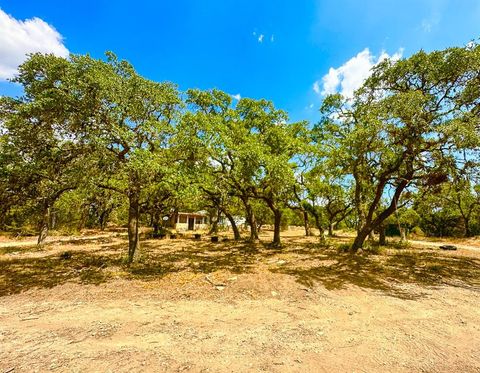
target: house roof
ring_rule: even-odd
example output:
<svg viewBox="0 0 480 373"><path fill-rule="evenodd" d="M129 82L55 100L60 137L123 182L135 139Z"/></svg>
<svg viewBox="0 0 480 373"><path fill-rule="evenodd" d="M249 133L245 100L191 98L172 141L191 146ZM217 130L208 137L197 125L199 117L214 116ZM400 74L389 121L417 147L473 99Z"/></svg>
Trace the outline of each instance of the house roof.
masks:
<svg viewBox="0 0 480 373"><path fill-rule="evenodd" d="M196 217L208 217L208 213L205 211L200 211L196 212L178 212L178 215L186 215Z"/></svg>

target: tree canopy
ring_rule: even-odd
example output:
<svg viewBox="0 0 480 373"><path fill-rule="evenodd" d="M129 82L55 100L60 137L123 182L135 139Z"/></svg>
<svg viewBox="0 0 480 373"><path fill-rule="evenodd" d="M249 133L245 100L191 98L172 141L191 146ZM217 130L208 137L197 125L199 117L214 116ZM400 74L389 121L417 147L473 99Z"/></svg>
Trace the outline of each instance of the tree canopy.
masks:
<svg viewBox="0 0 480 373"><path fill-rule="evenodd" d="M258 229L267 222L272 225L274 246L281 247L281 229L290 223L304 225L306 235L311 234L311 218L323 242L326 230L332 235L335 227L342 224L356 227L357 234L351 250L358 250L374 232L384 232L387 225L396 223L401 231L418 225L428 234L438 234L440 225L455 221L464 236L480 233L479 167L480 125L480 46L474 45L467 48L456 47L429 53L422 51L399 61L385 59L373 69L370 76L351 98L335 94L324 98L320 108L321 120L316 124L290 121L287 113L265 99L243 98L235 102L230 95L217 89L208 90L190 89L182 93L171 82L155 82L139 75L131 64L108 52L104 61L87 55L71 55L68 59L35 53L21 66L15 81L23 86L22 97L0 97L0 228L7 229L32 222L20 217L33 213L40 244L44 241L52 221L52 211L78 205L77 227L82 227L89 221L104 228L113 211L118 211L117 222L128 226L128 263L132 262L139 245L140 223L149 224L157 234L166 217L182 209L209 210L216 225L222 215L229 221L236 239L242 238L237 216L245 217L250 240L258 240Z"/></svg>

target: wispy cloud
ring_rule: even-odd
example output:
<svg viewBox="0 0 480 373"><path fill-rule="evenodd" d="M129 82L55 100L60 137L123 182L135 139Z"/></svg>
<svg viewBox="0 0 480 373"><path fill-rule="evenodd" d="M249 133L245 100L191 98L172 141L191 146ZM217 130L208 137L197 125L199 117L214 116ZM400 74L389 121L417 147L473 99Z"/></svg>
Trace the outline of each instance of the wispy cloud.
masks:
<svg viewBox="0 0 480 373"><path fill-rule="evenodd" d="M424 18L421 23L421 28L424 32L429 33L440 23L440 14L436 11L432 16L428 18Z"/></svg>
<svg viewBox="0 0 480 373"><path fill-rule="evenodd" d="M255 31L252 32L253 37L257 40L258 43L263 43L267 41L269 41L272 43L276 42L275 41L275 36L276 35L272 34L269 36L268 36L269 34L262 33Z"/></svg>
<svg viewBox="0 0 480 373"><path fill-rule="evenodd" d="M63 43L63 39L61 35L55 28L39 18L28 19L24 21L15 19L0 8L0 80L5 80L13 77L17 72L18 66L25 61L27 54L36 52L49 53L64 57L68 56L69 52Z"/></svg>
<svg viewBox="0 0 480 373"><path fill-rule="evenodd" d="M384 51L377 57L371 54L370 50L366 48L339 67L335 68L331 67L326 75L323 76L321 80L315 81L313 85L313 90L318 94L322 96L335 93L339 93L348 98L352 97L355 90L359 88L363 83L371 74L371 69L383 60L388 59L397 60L401 58L404 50L400 49L392 55L390 55Z"/></svg>
<svg viewBox="0 0 480 373"><path fill-rule="evenodd" d="M239 94L231 95L232 98L238 101L241 99L241 95L238 93Z"/></svg>

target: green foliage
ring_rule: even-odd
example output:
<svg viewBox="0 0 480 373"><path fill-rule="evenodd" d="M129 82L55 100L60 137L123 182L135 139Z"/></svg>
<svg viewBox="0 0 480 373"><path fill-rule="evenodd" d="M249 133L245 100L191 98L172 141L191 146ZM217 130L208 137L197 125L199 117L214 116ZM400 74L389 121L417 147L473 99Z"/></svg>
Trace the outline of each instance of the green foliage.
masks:
<svg viewBox="0 0 480 373"><path fill-rule="evenodd" d="M325 98L321 108L322 120L312 128L305 122L290 123L286 112L277 108L269 100L244 98L235 103L229 94L216 89L205 91L190 89L182 96L173 83L151 81L139 75L131 64L108 52L105 61L85 55L73 55L66 59L50 55L32 54L20 68L15 82L23 86L24 93L20 98L0 97L0 227L13 230L38 229L40 244L50 228L75 230L87 227L104 229L108 221L128 225L130 263L138 245L140 223L149 223L157 233L164 231L163 218L177 211L207 209L213 217L224 215L232 221L234 216L244 215L251 229L250 238L257 239L257 229L266 224L274 224L274 245L280 245L280 228L293 224L302 224L312 217L321 233L343 222L357 228L357 237L353 244L354 249L361 247L370 232L394 227L402 232L419 227L427 234L452 234L468 236L480 233L479 145L480 141L480 92L479 88L480 46L454 48L428 53L422 51L400 61L383 60L351 99L332 94Z"/></svg>
<svg viewBox="0 0 480 373"><path fill-rule="evenodd" d="M446 180L444 173L445 167L461 160L465 153L478 151L480 143L478 105L480 94L476 78L480 67L480 46L472 48L453 48L430 53L420 52L409 58L397 62L386 60L376 66L371 76L356 93L352 100L344 99L338 95L327 98L322 108L323 119L315 128L317 142L327 150L327 159L354 180L354 199L358 220L358 236L354 244L355 248L361 247L368 233L379 226L401 206L408 201L408 192L423 187L432 187Z"/></svg>

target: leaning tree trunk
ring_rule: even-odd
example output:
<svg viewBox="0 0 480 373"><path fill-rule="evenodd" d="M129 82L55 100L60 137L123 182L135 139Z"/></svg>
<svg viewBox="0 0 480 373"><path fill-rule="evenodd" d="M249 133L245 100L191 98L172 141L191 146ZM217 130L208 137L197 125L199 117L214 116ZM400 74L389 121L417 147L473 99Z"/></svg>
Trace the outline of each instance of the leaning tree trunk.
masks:
<svg viewBox="0 0 480 373"><path fill-rule="evenodd" d="M50 206L49 204L45 204L42 214L42 217L39 226L39 233L37 243L37 245L42 245L44 242L48 234L49 225L50 217Z"/></svg>
<svg viewBox="0 0 480 373"><path fill-rule="evenodd" d="M237 240L241 239L241 236L237 225L234 218L233 217L229 212L224 209L223 211L225 215L229 221L233 231L234 235L234 239Z"/></svg>
<svg viewBox="0 0 480 373"><path fill-rule="evenodd" d="M130 191L129 196L128 224L128 237L129 241L128 260L128 264L132 263L134 258L135 253L139 247L139 217L140 213L139 202L139 192L136 190Z"/></svg>
<svg viewBox="0 0 480 373"><path fill-rule="evenodd" d="M364 226L359 230L357 231L357 235L352 245L351 250L352 252L356 252L358 249L362 248L364 243L366 239L369 235L372 229L368 226Z"/></svg>

